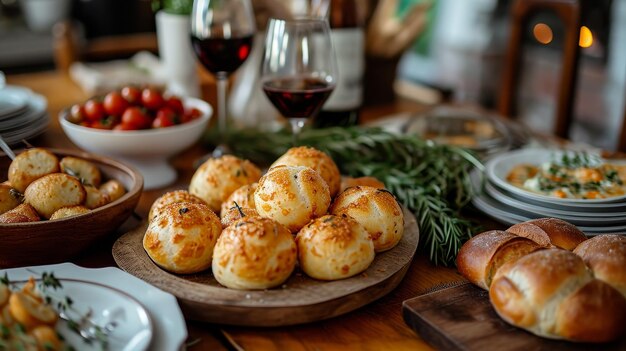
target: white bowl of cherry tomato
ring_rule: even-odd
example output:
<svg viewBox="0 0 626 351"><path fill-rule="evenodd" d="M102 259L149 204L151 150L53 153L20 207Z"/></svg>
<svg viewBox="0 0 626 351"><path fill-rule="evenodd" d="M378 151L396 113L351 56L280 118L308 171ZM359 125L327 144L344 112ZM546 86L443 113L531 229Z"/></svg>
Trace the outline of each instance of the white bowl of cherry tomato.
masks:
<svg viewBox="0 0 626 351"><path fill-rule="evenodd" d="M150 189L162 187L172 183L176 178L176 172L168 163L168 158L191 146L199 139L205 130L213 112L212 107L204 101L195 98L168 96L153 88L125 87L121 90L111 92L101 97L92 98L81 104L76 104L60 113L59 120L62 128L71 141L84 150L124 160L138 168L144 177L144 189Z"/></svg>

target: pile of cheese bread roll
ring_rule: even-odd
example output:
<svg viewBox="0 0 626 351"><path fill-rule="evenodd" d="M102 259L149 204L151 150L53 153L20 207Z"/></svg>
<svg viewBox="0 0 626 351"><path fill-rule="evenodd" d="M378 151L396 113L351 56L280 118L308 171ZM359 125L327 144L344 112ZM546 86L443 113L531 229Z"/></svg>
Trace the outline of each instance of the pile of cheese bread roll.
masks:
<svg viewBox="0 0 626 351"><path fill-rule="evenodd" d="M180 274L196 273L211 268L217 281L227 287L237 289L264 289L279 286L291 275L298 263L301 270L310 277L321 280L333 280L351 277L366 270L374 259L375 253L391 249L399 242L403 235L404 221L402 209L392 194L385 190L382 183L370 177L342 179L337 164L326 154L310 147L296 147L289 150L272 164L265 175L251 162L229 155L207 161L201 165L193 176L188 191L180 190L167 193L155 201L150 211L149 224L143 239L144 248L153 261L163 269Z"/></svg>
<svg viewBox="0 0 626 351"><path fill-rule="evenodd" d="M42 218L52 220L83 214L114 201L123 196L126 192L124 187L118 180L110 180L103 183L101 173L97 166L86 160L77 157L67 156L60 159L50 151L40 148L31 148L17 155L10 165L8 172L8 180L0 184L0 223L18 223L40 221Z"/></svg>
<svg viewBox="0 0 626 351"><path fill-rule="evenodd" d="M581 342L608 342L626 334L626 237L619 235L599 235L589 239L574 225L555 218L542 218L513 225L505 231L493 230L477 235L464 244L459 253L456 262L459 272L474 284L489 291L490 300L497 314L507 322L543 337Z"/></svg>

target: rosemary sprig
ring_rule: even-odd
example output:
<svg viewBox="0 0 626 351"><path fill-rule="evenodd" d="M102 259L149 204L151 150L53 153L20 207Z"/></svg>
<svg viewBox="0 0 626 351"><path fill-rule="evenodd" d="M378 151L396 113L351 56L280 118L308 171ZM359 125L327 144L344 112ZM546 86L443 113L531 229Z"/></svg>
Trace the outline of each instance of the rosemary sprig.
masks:
<svg viewBox="0 0 626 351"><path fill-rule="evenodd" d="M438 145L411 135L398 135L375 128L350 127L344 128L310 129L303 131L299 137L299 144L311 146L326 152L333 158L343 173L354 177L365 176L373 176L384 182L386 188L394 194L401 203L414 213L418 221L423 238L422 243L426 247L432 262L436 264L452 265L460 247L472 234L474 227L472 223L460 216L459 212L471 199L474 194L470 181L469 173L474 166L482 169L482 165L476 157L465 149L449 146ZM227 135L207 134L205 141L214 142L221 138L240 141L230 145L236 154L262 164L269 164L292 146L292 137L287 131L265 132L254 129L230 130Z"/></svg>

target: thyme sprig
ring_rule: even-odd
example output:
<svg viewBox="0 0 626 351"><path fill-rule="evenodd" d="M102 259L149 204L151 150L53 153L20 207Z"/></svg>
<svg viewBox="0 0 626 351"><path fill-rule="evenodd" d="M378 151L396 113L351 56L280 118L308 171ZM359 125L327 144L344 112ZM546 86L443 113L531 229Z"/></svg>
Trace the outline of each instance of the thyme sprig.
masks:
<svg viewBox="0 0 626 351"><path fill-rule="evenodd" d="M303 131L298 138L299 144L311 146L328 153L335 161L343 174L356 177L363 176L372 176L381 180L400 202L416 215L423 238L422 243L426 248L433 264L452 265L460 247L472 234L475 227L469 220L463 218L459 212L471 199L474 194L470 181L469 173L473 167L483 167L479 160L471 153L461 148L435 144L411 135L397 135L378 128L349 127L345 128L310 129ZM269 164L292 146L292 138L290 133L285 130L271 133L254 129L230 130L227 135L207 134L205 141L209 143L224 140L238 140L230 145L235 154L262 164Z"/></svg>

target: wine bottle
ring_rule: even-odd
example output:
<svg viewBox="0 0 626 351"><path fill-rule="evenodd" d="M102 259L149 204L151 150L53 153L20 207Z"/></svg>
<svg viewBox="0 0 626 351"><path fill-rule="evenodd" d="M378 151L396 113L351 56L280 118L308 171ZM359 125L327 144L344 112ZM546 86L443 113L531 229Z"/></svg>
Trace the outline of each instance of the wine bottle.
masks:
<svg viewBox="0 0 626 351"><path fill-rule="evenodd" d="M338 78L335 89L312 123L317 127L342 126L354 125L358 123L359 110L362 104L362 83L364 68L364 26L367 1L359 0L330 0L329 22L331 29L331 35L335 51L338 69Z"/></svg>

